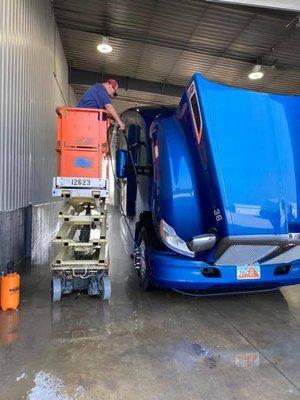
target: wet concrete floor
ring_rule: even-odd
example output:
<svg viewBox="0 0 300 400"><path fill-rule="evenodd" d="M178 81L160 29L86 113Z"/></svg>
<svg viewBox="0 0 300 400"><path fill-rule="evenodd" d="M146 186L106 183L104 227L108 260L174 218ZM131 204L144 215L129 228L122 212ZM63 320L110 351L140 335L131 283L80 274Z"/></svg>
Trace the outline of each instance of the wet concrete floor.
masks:
<svg viewBox="0 0 300 400"><path fill-rule="evenodd" d="M60 303L51 305L49 289L50 278L48 265L26 266L22 279L22 299L19 312L0 313L0 400L17 400L21 399L38 400L132 400L189 399L210 400L277 399L282 400L300 398L300 287L296 286L264 294L254 294L207 298L195 298L168 291L141 292L129 257L130 249L123 220L117 214L110 221L112 227L110 236L112 296L108 303L82 294L77 299L75 295L64 296Z"/></svg>

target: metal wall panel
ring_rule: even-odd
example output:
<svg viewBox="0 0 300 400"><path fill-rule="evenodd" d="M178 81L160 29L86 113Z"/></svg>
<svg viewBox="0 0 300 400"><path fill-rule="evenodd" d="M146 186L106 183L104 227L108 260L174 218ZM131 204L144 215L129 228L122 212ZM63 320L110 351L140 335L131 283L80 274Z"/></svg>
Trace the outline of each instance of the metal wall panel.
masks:
<svg viewBox="0 0 300 400"><path fill-rule="evenodd" d="M0 210L6 210L15 209L26 206L30 203L39 204L51 201L51 180L55 173L55 107L59 105L74 104L75 96L68 84L68 68L50 2L49 0L0 0Z"/></svg>

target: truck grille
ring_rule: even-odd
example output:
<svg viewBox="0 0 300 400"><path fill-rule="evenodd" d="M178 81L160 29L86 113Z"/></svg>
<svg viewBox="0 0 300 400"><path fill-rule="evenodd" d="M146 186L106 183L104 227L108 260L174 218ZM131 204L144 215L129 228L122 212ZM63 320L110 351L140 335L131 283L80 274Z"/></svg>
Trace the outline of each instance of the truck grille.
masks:
<svg viewBox="0 0 300 400"><path fill-rule="evenodd" d="M235 244L229 246L223 253L215 262L215 265L244 265L253 263L265 257L273 252L280 247L276 245L240 244ZM300 248L299 250L298 250L300 255Z"/></svg>
<svg viewBox="0 0 300 400"><path fill-rule="evenodd" d="M283 263L289 263L300 259L300 246L296 246L262 263L262 265L276 264Z"/></svg>

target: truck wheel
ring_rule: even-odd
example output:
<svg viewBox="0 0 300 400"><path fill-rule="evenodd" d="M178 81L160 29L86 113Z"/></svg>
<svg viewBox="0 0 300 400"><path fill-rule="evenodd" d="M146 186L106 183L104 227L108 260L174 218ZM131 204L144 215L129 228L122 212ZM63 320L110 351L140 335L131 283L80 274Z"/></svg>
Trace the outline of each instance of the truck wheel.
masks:
<svg viewBox="0 0 300 400"><path fill-rule="evenodd" d="M148 235L147 237L148 241L147 240L148 248L158 250L165 250L165 246L164 245L158 237L158 236L154 227L151 212L144 212L140 214L139 222L136 224L135 233L135 240L138 242L139 233L144 226Z"/></svg>
<svg viewBox="0 0 300 400"><path fill-rule="evenodd" d="M140 286L143 290L148 291L154 288L150 281L150 268L147 256L147 252L149 249L149 241L147 235L147 233L145 227L144 227L140 230L139 234L138 241L140 256L140 267L138 270L138 275Z"/></svg>

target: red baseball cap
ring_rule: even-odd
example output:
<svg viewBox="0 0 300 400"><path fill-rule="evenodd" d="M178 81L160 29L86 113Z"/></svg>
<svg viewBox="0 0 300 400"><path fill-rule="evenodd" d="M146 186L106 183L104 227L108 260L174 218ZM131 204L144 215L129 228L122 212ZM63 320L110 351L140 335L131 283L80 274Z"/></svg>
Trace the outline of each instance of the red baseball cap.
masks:
<svg viewBox="0 0 300 400"><path fill-rule="evenodd" d="M116 97L118 95L116 91L116 89L118 86L118 84L116 80L112 79L108 79L106 82L110 84L113 88L114 90L115 88L115 91L113 95L114 96Z"/></svg>
<svg viewBox="0 0 300 400"><path fill-rule="evenodd" d="M116 80L112 79L108 79L107 81L115 90L118 86L118 84Z"/></svg>

